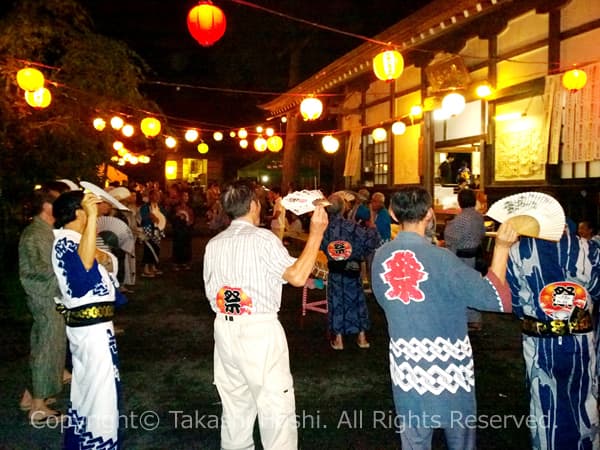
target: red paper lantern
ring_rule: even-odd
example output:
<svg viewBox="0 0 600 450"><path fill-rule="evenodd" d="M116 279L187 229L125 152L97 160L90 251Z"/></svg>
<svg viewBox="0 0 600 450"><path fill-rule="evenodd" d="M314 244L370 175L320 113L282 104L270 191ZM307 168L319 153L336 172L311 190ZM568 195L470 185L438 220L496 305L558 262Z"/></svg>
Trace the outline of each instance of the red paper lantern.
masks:
<svg viewBox="0 0 600 450"><path fill-rule="evenodd" d="M190 33L201 46L210 46L220 39L223 35L226 29L226 19L222 10L214 5L209 0L199 2L199 3L189 11L187 18L187 26Z"/></svg>

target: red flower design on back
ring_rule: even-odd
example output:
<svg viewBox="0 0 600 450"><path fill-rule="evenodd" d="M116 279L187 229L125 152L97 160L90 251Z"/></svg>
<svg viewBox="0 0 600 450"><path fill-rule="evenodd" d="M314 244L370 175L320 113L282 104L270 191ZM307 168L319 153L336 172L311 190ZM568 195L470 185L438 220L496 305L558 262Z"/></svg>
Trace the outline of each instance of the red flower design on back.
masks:
<svg viewBox="0 0 600 450"><path fill-rule="evenodd" d="M387 300L399 300L408 305L412 301L420 302L425 299L423 291L419 288L419 284L428 279L428 274L423 270L423 266L416 258L414 252L407 250L400 250L392 253L390 257L382 263L386 270L382 275L383 280L390 287L385 293Z"/></svg>

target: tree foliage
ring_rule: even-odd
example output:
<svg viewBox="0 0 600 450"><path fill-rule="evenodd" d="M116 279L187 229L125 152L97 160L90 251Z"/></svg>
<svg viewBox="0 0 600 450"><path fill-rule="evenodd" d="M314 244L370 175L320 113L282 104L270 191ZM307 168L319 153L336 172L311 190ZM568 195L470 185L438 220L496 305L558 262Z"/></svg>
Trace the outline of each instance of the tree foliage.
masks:
<svg viewBox="0 0 600 450"><path fill-rule="evenodd" d="M87 13L75 0L20 0L0 18L0 87L3 91L0 100L0 206L2 237L6 238L8 223L17 215L25 193L30 193L36 183L60 178L83 179L98 182L98 166L110 160L112 150L107 136L98 132L90 125L95 115L110 112L119 112L131 115L133 120L144 111L158 111L157 106L143 97L138 88L148 70L143 61L124 44L95 33ZM44 74L47 86L54 99L46 110L35 110L25 103L23 91L16 85L16 74L19 69L35 64Z"/></svg>

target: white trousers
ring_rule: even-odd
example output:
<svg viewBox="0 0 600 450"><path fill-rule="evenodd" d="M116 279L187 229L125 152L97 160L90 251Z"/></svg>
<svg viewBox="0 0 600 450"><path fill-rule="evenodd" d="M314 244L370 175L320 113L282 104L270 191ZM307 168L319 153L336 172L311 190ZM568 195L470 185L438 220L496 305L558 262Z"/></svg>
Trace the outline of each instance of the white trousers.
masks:
<svg viewBox="0 0 600 450"><path fill-rule="evenodd" d="M258 416L261 441L265 450L297 450L297 431L293 382L289 365L289 355L285 334L276 314L258 314L251 316L226 316L218 313L214 325L215 350L214 355L214 381L222 401L221 448L227 450L254 449L253 430L255 421Z"/></svg>

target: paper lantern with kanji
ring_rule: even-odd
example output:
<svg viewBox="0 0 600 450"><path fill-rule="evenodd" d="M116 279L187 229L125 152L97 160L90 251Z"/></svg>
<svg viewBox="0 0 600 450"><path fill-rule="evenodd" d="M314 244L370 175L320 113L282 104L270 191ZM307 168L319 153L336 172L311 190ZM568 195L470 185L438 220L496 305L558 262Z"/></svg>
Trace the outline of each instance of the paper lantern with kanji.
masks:
<svg viewBox="0 0 600 450"><path fill-rule="evenodd" d="M568 71L564 74L562 78L562 82L563 86L572 92L575 92L583 88L587 82L587 75L583 70L573 69Z"/></svg>
<svg viewBox="0 0 600 450"><path fill-rule="evenodd" d="M197 42L202 46L210 46L220 39L223 35L226 29L226 19L222 10L208 1L201 1L188 12L187 21L187 26L190 33Z"/></svg>
<svg viewBox="0 0 600 450"><path fill-rule="evenodd" d="M146 137L155 137L160 133L161 129L161 124L159 120L155 118L151 117L147 117L142 120L140 124L140 128Z"/></svg>
<svg viewBox="0 0 600 450"><path fill-rule="evenodd" d="M389 50L380 53L373 58L373 70L378 79L385 81L390 81L399 78L403 71L404 67L404 61L400 52L393 50Z"/></svg>

